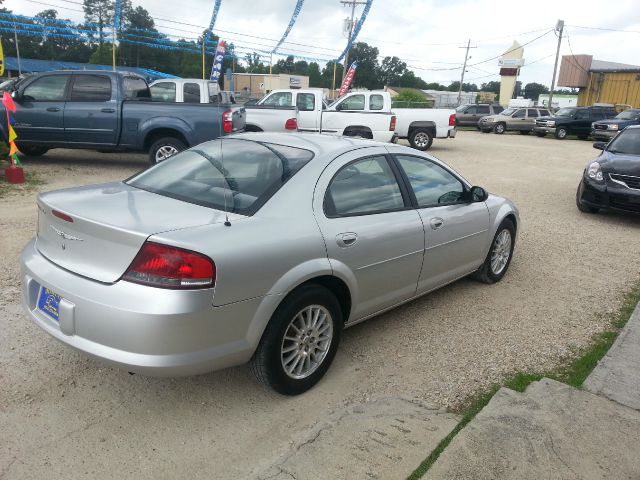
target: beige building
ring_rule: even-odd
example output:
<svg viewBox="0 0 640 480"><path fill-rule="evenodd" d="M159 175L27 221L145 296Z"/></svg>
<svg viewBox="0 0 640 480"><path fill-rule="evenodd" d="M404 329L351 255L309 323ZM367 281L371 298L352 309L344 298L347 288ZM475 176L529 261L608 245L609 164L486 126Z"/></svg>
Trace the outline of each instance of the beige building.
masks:
<svg viewBox="0 0 640 480"><path fill-rule="evenodd" d="M564 87L579 88L578 106L588 106L598 103L603 103L624 106L640 107L640 66L597 60L590 55L568 55L562 57L558 81L558 86Z"/></svg>
<svg viewBox="0 0 640 480"><path fill-rule="evenodd" d="M309 77L302 75L276 74L271 75L267 74L241 73L233 73L233 90L244 96L256 97L260 97L273 90L280 89L294 89L309 88ZM224 90L231 90L231 85L226 75L224 78Z"/></svg>

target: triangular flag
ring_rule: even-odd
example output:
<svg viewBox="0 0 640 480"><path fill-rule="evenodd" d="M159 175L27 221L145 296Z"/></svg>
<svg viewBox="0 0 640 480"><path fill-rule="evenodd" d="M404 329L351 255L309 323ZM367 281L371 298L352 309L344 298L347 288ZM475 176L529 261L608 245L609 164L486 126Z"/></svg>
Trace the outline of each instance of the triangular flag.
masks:
<svg viewBox="0 0 640 480"><path fill-rule="evenodd" d="M15 143L16 142L10 142L10 149L9 156L13 156L15 154L20 153Z"/></svg>
<svg viewBox="0 0 640 480"><path fill-rule="evenodd" d="M9 125L9 134L8 139L9 143L13 142L17 137L17 135L11 125Z"/></svg>
<svg viewBox="0 0 640 480"><path fill-rule="evenodd" d="M14 165L15 166L21 166L22 164L17 154L14 154L12 157Z"/></svg>
<svg viewBox="0 0 640 480"><path fill-rule="evenodd" d="M2 102L6 108L8 110L13 113L17 112L16 111L16 106L10 94L6 91L3 94Z"/></svg>

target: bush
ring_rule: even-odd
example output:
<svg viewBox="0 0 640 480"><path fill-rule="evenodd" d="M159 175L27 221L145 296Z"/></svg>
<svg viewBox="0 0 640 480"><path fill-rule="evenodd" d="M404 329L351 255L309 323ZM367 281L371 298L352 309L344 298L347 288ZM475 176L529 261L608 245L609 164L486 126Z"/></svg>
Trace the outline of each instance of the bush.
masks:
<svg viewBox="0 0 640 480"><path fill-rule="evenodd" d="M433 108L433 101L418 93L409 90L405 90L400 93L392 99L392 106L398 108Z"/></svg>

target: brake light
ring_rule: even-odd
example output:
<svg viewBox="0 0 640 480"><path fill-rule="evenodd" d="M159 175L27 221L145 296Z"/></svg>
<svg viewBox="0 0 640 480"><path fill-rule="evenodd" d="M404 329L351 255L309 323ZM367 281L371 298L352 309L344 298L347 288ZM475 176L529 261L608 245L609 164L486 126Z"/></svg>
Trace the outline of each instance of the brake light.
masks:
<svg viewBox="0 0 640 480"><path fill-rule="evenodd" d="M224 112L222 116L223 128L224 133L232 133L233 129L233 123L232 119L233 115L231 110L228 110Z"/></svg>
<svg viewBox="0 0 640 480"><path fill-rule="evenodd" d="M58 218L67 222L73 223L73 218L67 214L64 213L56 210L52 210L52 215Z"/></svg>
<svg viewBox="0 0 640 480"><path fill-rule="evenodd" d="M289 118L285 123L285 129L288 130L297 130L298 127L296 118Z"/></svg>
<svg viewBox="0 0 640 480"><path fill-rule="evenodd" d="M456 116L455 114L451 114L449 117L449 121L448 125L451 127L452 126L456 126Z"/></svg>
<svg viewBox="0 0 640 480"><path fill-rule="evenodd" d="M216 268L214 262L206 256L192 251L150 242L145 242L122 278L131 282L160 288L181 289L187 289L208 288L214 286L216 278Z"/></svg>
<svg viewBox="0 0 640 480"><path fill-rule="evenodd" d="M394 131L396 127L396 116L392 114L389 127L389 131Z"/></svg>

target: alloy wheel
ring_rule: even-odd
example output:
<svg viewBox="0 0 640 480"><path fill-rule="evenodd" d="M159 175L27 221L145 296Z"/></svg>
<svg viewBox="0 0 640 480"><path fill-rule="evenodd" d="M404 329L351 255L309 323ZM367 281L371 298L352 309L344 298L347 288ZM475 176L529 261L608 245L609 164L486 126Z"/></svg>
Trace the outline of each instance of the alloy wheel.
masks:
<svg viewBox="0 0 640 480"><path fill-rule="evenodd" d="M428 146L429 144L429 137L426 133L422 132L418 132L414 137L414 143L420 148L424 148Z"/></svg>
<svg viewBox="0 0 640 480"><path fill-rule="evenodd" d="M507 229L503 229L497 236L493 245L490 264L492 273L495 275L500 275L505 268L510 258L512 241L511 232Z"/></svg>
<svg viewBox="0 0 640 480"><path fill-rule="evenodd" d="M171 145L166 145L161 147L156 151L155 158L156 162L158 163L165 160L178 153L178 149Z"/></svg>

